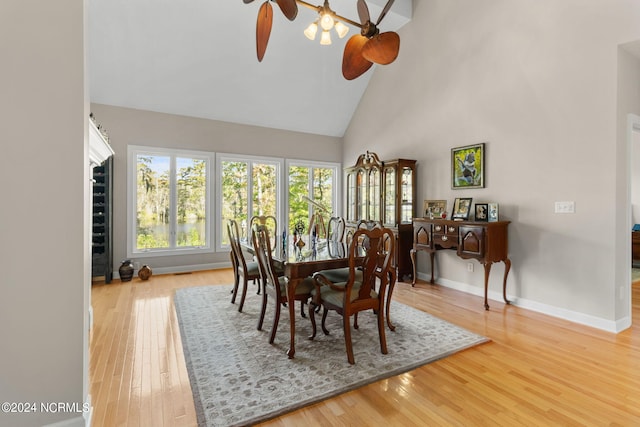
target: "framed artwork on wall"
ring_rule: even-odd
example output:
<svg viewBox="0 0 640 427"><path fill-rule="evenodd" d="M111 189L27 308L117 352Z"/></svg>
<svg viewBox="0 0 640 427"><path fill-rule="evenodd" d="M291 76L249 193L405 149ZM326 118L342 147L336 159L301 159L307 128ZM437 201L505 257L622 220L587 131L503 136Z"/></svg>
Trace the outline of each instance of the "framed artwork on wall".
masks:
<svg viewBox="0 0 640 427"><path fill-rule="evenodd" d="M488 204L486 203L476 203L475 206L475 221L479 221L484 222L488 221Z"/></svg>
<svg viewBox="0 0 640 427"><path fill-rule="evenodd" d="M456 198L454 201L452 216L451 216L453 220L468 220L471 208L472 202L472 198Z"/></svg>
<svg viewBox="0 0 640 427"><path fill-rule="evenodd" d="M443 213L446 217L446 213L447 201L445 200L424 200L424 217L432 219L435 218L442 218Z"/></svg>
<svg viewBox="0 0 640 427"><path fill-rule="evenodd" d="M451 151L452 189L484 188L485 152L485 143L478 144L465 146L450 149Z"/></svg>

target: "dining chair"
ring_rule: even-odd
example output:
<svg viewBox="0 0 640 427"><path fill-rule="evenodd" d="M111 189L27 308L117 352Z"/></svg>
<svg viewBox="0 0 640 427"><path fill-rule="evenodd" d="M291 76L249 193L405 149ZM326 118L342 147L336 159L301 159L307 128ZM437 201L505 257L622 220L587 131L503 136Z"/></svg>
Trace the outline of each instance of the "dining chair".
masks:
<svg viewBox="0 0 640 427"><path fill-rule="evenodd" d="M227 230L231 248L231 259L234 270L234 286L232 290L232 296L231 303L235 304L240 282L242 281L242 293L239 304L238 311L241 312L245 301L249 280L257 281L261 278L258 263L254 261L246 261L240 242L239 229L236 221L232 219L227 219ZM257 286L260 286L259 281Z"/></svg>
<svg viewBox="0 0 640 427"><path fill-rule="evenodd" d="M254 215L250 220L250 226L249 230L253 230L255 226L266 229L269 232L271 248L276 247L276 244L278 236L277 231L278 229L277 224L277 220L274 216L270 215ZM284 270L279 264L275 268L278 276L284 276ZM257 292L257 294L261 294L261 288L259 285ZM253 260L257 262L257 258L255 255Z"/></svg>
<svg viewBox="0 0 640 427"><path fill-rule="evenodd" d="M343 322L344 336L348 362L353 365L355 362L351 337L350 317L362 311L372 310L376 317L379 336L381 353L387 355L387 348L384 324L385 302L385 296L395 245L392 231L387 228L375 228L371 230L364 228L357 230L354 234L354 239L349 248L349 275L347 281L335 283L326 278L322 273L315 273L313 277L315 282L309 311L312 325L312 335L308 338L312 339L316 336L315 306L323 306L322 329L325 334L330 334L325 325L329 309L343 315ZM356 280L357 265L361 265L362 273L362 280ZM359 241L365 241L364 237L369 243L366 247L358 244ZM380 282L379 291L375 290L375 282ZM362 264L356 261L362 257Z"/></svg>
<svg viewBox="0 0 640 427"><path fill-rule="evenodd" d="M271 345L274 341L281 313L281 306L287 303L294 304L295 301L287 301L287 278L279 275L275 268L272 255L269 232L265 227L256 227L252 228L252 239L258 261L258 264L262 279L262 305L257 327L258 330L262 330L269 295L273 298L275 307L273 322L269 339ZM295 300L301 301L301 313L303 313L304 305L309 299L314 286L314 280L310 277L304 279L296 288L295 295Z"/></svg>
<svg viewBox="0 0 640 427"><path fill-rule="evenodd" d="M249 226L250 226L249 230L253 230L255 224L260 227L266 227L269 232L269 234L272 239L276 239L278 237L277 232L278 227L277 220L273 215L254 215L250 220ZM272 248L275 244L275 240L271 240Z"/></svg>
<svg viewBox="0 0 640 427"><path fill-rule="evenodd" d="M342 242L344 238L345 230L345 222L344 218L340 217L331 217L328 222L327 227L327 240L335 242Z"/></svg>

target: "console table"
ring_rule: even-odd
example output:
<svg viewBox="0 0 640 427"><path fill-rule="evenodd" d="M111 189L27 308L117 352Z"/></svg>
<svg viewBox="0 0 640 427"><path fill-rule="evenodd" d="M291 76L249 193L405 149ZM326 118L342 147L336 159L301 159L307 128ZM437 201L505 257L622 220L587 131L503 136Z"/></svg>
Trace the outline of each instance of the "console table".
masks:
<svg viewBox="0 0 640 427"><path fill-rule="evenodd" d="M439 250L455 250L459 257L465 259L477 259L484 267L484 309L489 310L487 296L489 274L493 263L501 261L505 263L505 269L503 283L503 297L506 304L510 303L506 296L506 289L507 277L512 263L508 257L508 225L511 221L486 222L445 220L441 219L413 218L413 247L410 253L413 266L413 275L412 286L415 286L416 277L416 251L424 251L429 253L431 265L431 278L430 283L434 284L434 265L435 253Z"/></svg>

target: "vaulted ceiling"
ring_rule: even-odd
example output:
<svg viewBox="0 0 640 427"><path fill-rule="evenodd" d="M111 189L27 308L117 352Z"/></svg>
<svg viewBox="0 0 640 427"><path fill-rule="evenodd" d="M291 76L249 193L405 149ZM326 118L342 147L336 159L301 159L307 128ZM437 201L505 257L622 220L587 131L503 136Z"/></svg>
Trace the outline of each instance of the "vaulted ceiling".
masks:
<svg viewBox="0 0 640 427"><path fill-rule="evenodd" d="M89 0L89 39L88 70L91 102L124 107L332 136L342 136L378 64L356 80L348 81L341 74L342 55L347 38L360 31L352 26L346 38L340 40L332 30L332 46L320 46L318 39L310 41L303 34L304 29L317 18L317 12L300 6L297 17L292 23L284 17L274 2L273 26L265 57L261 63L256 58L256 20L262 0L246 4L239 0ZM382 31L397 30L410 20L412 8L411 0L396 0L380 27ZM331 0L331 8L340 15L358 22L356 0ZM372 20L376 20L387 0L367 0Z"/></svg>

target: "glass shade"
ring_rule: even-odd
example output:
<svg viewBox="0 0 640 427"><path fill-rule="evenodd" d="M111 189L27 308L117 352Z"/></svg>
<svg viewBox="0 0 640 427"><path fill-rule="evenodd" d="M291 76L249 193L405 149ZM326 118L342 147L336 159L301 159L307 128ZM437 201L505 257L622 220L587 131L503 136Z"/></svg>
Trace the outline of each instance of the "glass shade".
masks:
<svg viewBox="0 0 640 427"><path fill-rule="evenodd" d="M326 31L322 31L322 33L320 43L322 45L329 45L333 42L331 42L330 32L325 30Z"/></svg>
<svg viewBox="0 0 640 427"><path fill-rule="evenodd" d="M310 40L314 40L316 36L318 28L317 23L313 21L304 31L305 36Z"/></svg>
<svg viewBox="0 0 640 427"><path fill-rule="evenodd" d="M349 28L341 22L340 21L336 21L335 25L336 33L337 31L339 37L342 38L344 38L348 32L349 30Z"/></svg>
<svg viewBox="0 0 640 427"><path fill-rule="evenodd" d="M320 26L324 29L322 30L329 31L334 25L334 21L332 17L328 14L327 15L326 13L321 16L320 21Z"/></svg>

